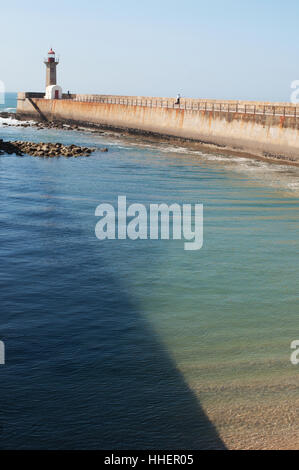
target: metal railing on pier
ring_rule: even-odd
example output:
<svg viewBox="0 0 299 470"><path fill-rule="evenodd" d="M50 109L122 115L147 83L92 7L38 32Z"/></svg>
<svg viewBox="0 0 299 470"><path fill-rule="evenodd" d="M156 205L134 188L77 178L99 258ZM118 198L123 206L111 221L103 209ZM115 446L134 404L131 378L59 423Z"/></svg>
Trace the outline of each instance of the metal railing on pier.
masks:
<svg viewBox="0 0 299 470"><path fill-rule="evenodd" d="M295 117L295 118L299 117L299 107L294 106L260 104L258 103L249 104L239 103L219 103L210 101L181 99L180 103L178 105L175 99L171 99L167 100L163 99L147 99L112 97L77 95L73 100L78 102L99 103L120 105L133 106L139 106L153 108L159 108L176 109L196 111L216 112L225 113L235 113L257 115L261 115Z"/></svg>

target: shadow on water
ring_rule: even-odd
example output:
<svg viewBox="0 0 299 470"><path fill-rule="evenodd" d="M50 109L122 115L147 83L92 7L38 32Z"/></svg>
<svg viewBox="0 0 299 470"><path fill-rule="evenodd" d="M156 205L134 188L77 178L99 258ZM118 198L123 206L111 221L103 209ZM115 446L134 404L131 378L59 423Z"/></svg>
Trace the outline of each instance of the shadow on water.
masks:
<svg viewBox="0 0 299 470"><path fill-rule="evenodd" d="M223 443L172 359L134 301L129 296L117 274L117 266L113 269L100 253L99 245L92 235L87 241L79 227L66 223L63 235L51 221L51 213L40 212L29 217L36 217L38 223L25 226L19 219L12 228L14 233L22 229L22 246L15 257L5 256L5 274L2 278L2 336L6 343L8 363L0 370L2 422L1 448L6 449L108 449L112 450L131 449L225 449ZM64 212L60 218L66 220ZM59 214L54 214L56 222Z"/></svg>

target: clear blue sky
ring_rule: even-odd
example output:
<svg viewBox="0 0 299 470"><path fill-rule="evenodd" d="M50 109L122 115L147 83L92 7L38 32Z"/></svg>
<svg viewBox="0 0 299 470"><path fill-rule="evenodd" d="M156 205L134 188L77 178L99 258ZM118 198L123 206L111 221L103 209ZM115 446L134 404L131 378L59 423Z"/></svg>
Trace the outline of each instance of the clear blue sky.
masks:
<svg viewBox="0 0 299 470"><path fill-rule="evenodd" d="M290 82L299 78L299 30L298 26L299 10L299 0L109 0L50 0L46 2L39 0L1 2L1 57L0 80L5 82L7 91L44 91L45 67L42 61L51 45L60 55L58 79L65 91L93 93L165 96L173 96L180 92L183 96L224 99L290 100Z"/></svg>

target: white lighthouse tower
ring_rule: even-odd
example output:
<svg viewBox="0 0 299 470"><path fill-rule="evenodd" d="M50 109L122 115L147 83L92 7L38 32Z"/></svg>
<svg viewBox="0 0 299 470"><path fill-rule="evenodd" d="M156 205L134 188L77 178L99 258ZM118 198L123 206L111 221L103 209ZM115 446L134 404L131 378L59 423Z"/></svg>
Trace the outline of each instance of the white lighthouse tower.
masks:
<svg viewBox="0 0 299 470"><path fill-rule="evenodd" d="M62 99L62 88L57 85L57 72L56 70L60 60L56 58L55 53L51 48L48 53L48 55L44 62L46 66L46 92L45 99Z"/></svg>

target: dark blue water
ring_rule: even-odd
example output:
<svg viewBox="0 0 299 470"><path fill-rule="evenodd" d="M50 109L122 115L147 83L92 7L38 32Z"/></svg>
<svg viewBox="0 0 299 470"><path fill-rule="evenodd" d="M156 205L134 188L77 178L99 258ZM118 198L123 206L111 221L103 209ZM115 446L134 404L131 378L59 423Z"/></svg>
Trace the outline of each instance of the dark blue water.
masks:
<svg viewBox="0 0 299 470"><path fill-rule="evenodd" d="M109 154L95 152L91 158L63 159L5 156L0 157L1 316L0 337L6 344L6 365L0 367L1 392L0 399L1 448L92 449L190 449L236 447L255 442L256 432L267 445L283 431L293 435L297 428L298 372L289 362L289 345L298 335L298 206L298 170L239 160L228 162L226 157L200 154L132 139L127 140L104 134L99 136L82 132L40 131L10 127L0 131L3 138L109 146ZM95 236L95 207L102 202L116 203L118 195L126 195L129 203L176 202L205 203L205 245L200 252L185 252L181 241L99 241ZM278 420L279 429L272 426Z"/></svg>

